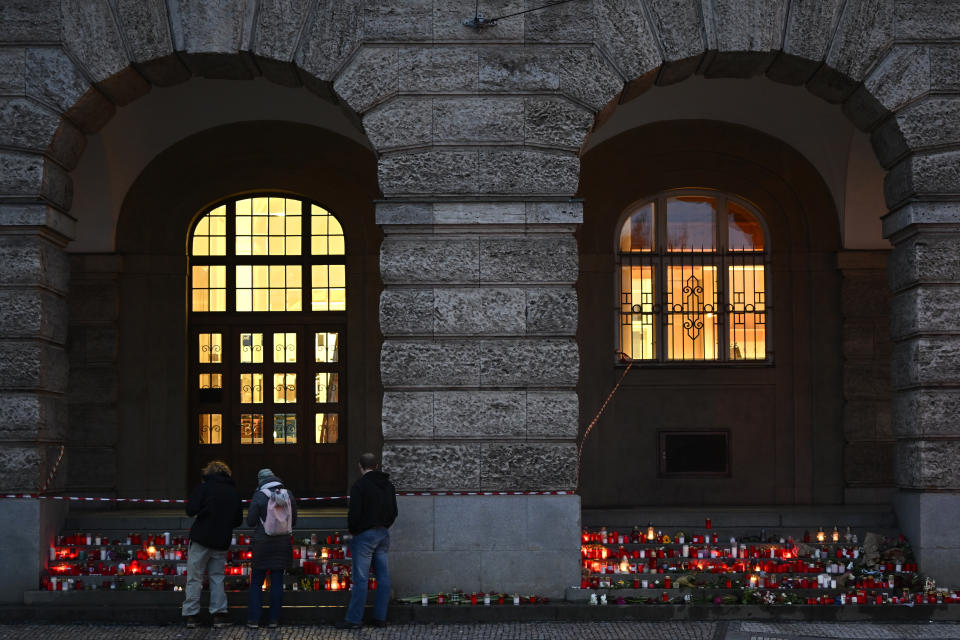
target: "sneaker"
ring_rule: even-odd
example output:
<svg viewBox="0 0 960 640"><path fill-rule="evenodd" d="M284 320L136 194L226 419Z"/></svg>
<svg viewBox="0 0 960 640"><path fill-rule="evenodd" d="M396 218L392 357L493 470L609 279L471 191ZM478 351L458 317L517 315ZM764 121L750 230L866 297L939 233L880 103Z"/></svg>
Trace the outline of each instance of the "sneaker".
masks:
<svg viewBox="0 0 960 640"><path fill-rule="evenodd" d="M229 619L228 615L224 613L217 613L213 615L213 628L221 628L226 627L231 625L232 623Z"/></svg>
<svg viewBox="0 0 960 640"><path fill-rule="evenodd" d="M373 620L372 621L372 626L379 628L384 628L388 626L388 622L385 620L379 620L375 619Z"/></svg>
<svg viewBox="0 0 960 640"><path fill-rule="evenodd" d="M198 620L196 615L192 615L185 617L186 628L192 629L197 627Z"/></svg>
<svg viewBox="0 0 960 640"><path fill-rule="evenodd" d="M339 622L335 624L335 628L340 629L360 629L363 625L358 623L348 621L344 620L346 621Z"/></svg>

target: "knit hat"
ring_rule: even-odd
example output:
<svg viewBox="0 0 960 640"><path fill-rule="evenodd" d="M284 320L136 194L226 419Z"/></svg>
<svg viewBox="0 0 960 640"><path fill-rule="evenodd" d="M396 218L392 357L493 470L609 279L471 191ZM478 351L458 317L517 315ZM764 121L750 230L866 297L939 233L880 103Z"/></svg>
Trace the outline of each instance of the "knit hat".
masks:
<svg viewBox="0 0 960 640"><path fill-rule="evenodd" d="M276 475L274 473L270 468L263 468L258 472L257 476L258 480L258 484L262 484L268 479Z"/></svg>

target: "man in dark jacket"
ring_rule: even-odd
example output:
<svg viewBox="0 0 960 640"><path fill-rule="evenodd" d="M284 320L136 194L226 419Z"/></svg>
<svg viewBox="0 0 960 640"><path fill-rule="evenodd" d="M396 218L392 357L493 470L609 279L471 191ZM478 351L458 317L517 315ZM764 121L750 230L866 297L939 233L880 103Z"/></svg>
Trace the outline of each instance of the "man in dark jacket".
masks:
<svg viewBox="0 0 960 640"><path fill-rule="evenodd" d="M227 626L229 622L227 615L227 601L224 588L224 575L226 552L230 545L233 528L242 523L242 508L241 499L231 475L230 469L223 461L215 460L207 464L202 473L203 480L190 495L186 508L187 516L196 516L190 531L190 543L187 562L187 581L182 612L188 628L195 628L199 611L203 577L205 570L209 575L210 597L209 609L213 617L215 627Z"/></svg>
<svg viewBox="0 0 960 640"><path fill-rule="evenodd" d="M390 582L388 565L389 529L398 515L395 488L389 480L389 475L380 471L376 456L371 453L363 453L359 461L361 476L351 488L348 515L348 527L352 537L350 544L353 562L351 598L344 621L336 625L343 630L361 628L366 600L370 567L372 561L377 581L377 585L373 616L373 625L380 627L386 626L386 617L390 594Z"/></svg>

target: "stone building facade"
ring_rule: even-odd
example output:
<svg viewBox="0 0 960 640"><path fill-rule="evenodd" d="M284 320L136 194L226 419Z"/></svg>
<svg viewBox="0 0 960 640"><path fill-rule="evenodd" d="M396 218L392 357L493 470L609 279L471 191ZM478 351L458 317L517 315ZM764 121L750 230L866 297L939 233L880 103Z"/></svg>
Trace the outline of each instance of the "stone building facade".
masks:
<svg viewBox="0 0 960 640"><path fill-rule="evenodd" d="M187 238L198 215L218 200L249 192L292 194L326 205L341 221L347 242L345 410L350 419L340 456L378 449L401 490L413 491L568 491L581 486L580 494L404 497L392 556L398 591L415 592L450 587L556 592L577 581L580 507L662 504L891 504L926 570L941 579L960 580L959 544L951 530L960 506L960 3L929 0L575 0L474 28L475 2L430 0L6 0L0 3L0 425L0 491L36 492L65 444L65 456L50 491L73 495L180 497L193 480L202 452L191 439ZM777 361L771 369L637 367L578 458L578 440L623 370L616 357L615 235L624 205L675 188L711 188L759 204L774 244ZM48 540L62 521L65 506L41 500L1 500L4 566L17 566L2 594L9 601L35 586ZM657 428L710 422L713 414L732 435L727 479L674 480L655 473ZM479 2L487 18L536 9L532 0ZM757 415L721 410L755 393L770 405ZM764 452L761 471L744 453L755 444ZM677 409L700 405L710 410L693 416ZM652 395L674 400L657 410Z"/></svg>

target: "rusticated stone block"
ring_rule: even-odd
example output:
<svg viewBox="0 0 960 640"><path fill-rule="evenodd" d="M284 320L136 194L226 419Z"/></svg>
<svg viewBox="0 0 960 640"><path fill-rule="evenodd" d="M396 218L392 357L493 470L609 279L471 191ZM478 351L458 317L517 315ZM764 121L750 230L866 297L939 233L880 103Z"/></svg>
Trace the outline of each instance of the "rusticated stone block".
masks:
<svg viewBox="0 0 960 640"><path fill-rule="evenodd" d="M477 239L470 239L439 237L393 237L387 236L381 246L380 264L383 281L388 284L393 283L413 284L420 282L478 282L478 270L479 248Z"/></svg>
<svg viewBox="0 0 960 640"><path fill-rule="evenodd" d="M398 55L399 69L399 91L407 93L476 93L478 89L478 50L458 47L420 47L418 48L401 48Z"/></svg>
<svg viewBox="0 0 960 640"><path fill-rule="evenodd" d="M888 271L891 289L896 290L916 283L933 282L960 282L960 234L942 234L934 233L913 236L895 246L890 255L890 263Z"/></svg>
<svg viewBox="0 0 960 640"><path fill-rule="evenodd" d="M525 393L527 397L526 408L526 434L528 439L565 439L572 440L576 438L578 429L579 405L578 397L576 391L543 391L529 390Z"/></svg>
<svg viewBox="0 0 960 640"><path fill-rule="evenodd" d="M523 392L493 391L435 391L434 399L435 438L442 439L471 440L469 439L520 439L524 437L525 401Z"/></svg>
<svg viewBox="0 0 960 640"><path fill-rule="evenodd" d="M363 11L363 36L365 41L385 40L390 41L429 41L433 35L433 0L406 0L400 3L366 2Z"/></svg>
<svg viewBox="0 0 960 640"><path fill-rule="evenodd" d="M434 438L434 392L404 392L390 391L384 393L382 412L382 430L384 439L388 441L393 440Z"/></svg>
<svg viewBox="0 0 960 640"><path fill-rule="evenodd" d="M553 91L560 87L560 77L557 57L553 50L534 50L508 46L495 49L480 49L479 54L479 91L484 92Z"/></svg>
<svg viewBox="0 0 960 640"><path fill-rule="evenodd" d="M523 118L523 140L528 144L574 149L579 149L593 122L593 113L564 99L550 96L533 96L524 99Z"/></svg>
<svg viewBox="0 0 960 640"><path fill-rule="evenodd" d="M255 55L278 61L291 61L295 53L295 48L304 25L309 15L309 9L313 3L308 0L260 0L256 28L251 50Z"/></svg>
<svg viewBox="0 0 960 640"><path fill-rule="evenodd" d="M595 9L587 5L574 2L572 3L559 3L555 6L550 6L537 11L532 11L523 15L523 30L525 42L542 42L546 43L567 42L592 42L597 36L594 21ZM503 11L497 13L507 13Z"/></svg>
<svg viewBox="0 0 960 640"><path fill-rule="evenodd" d="M960 456L960 440L920 440L918 441L900 441L896 448L896 478L898 487L913 489L960 490L960 465L956 464Z"/></svg>
<svg viewBox="0 0 960 640"><path fill-rule="evenodd" d="M118 336L117 329L112 326L84 326L82 327L74 327L72 331L82 337L82 353L83 363L90 364L103 364L115 362L118 354Z"/></svg>
<svg viewBox="0 0 960 640"><path fill-rule="evenodd" d="M705 73L706 77L751 77L764 72L773 60L773 51L780 49L783 37L787 3L782 1L744 3L738 0L719 0L713 4L717 54L711 58Z"/></svg>
<svg viewBox="0 0 960 640"><path fill-rule="evenodd" d="M95 82L102 83L102 87L116 104L125 104L147 92L149 87L140 75L128 69L129 63L113 13L105 0L94 1L86 0L62 0L61 5L64 45L80 62Z"/></svg>
<svg viewBox="0 0 960 640"><path fill-rule="evenodd" d="M66 354L62 347L43 342L21 340L0 342L0 388L7 389L38 390L53 392L62 392L66 390L68 365Z"/></svg>
<svg viewBox="0 0 960 640"><path fill-rule="evenodd" d="M571 223L580 224L583 219L583 204L579 201L570 201L566 202L526 202L526 220L527 224Z"/></svg>
<svg viewBox="0 0 960 640"><path fill-rule="evenodd" d="M381 330L385 336L409 334L432 335L434 331L434 291L429 289L389 288L381 292L379 313Z"/></svg>
<svg viewBox="0 0 960 640"><path fill-rule="evenodd" d="M384 202L378 202L374 204L376 209L375 218L376 223L380 225L407 224L415 224L420 225L433 223L433 206L428 203Z"/></svg>
<svg viewBox="0 0 960 640"><path fill-rule="evenodd" d="M647 4L653 24L653 30L660 42L665 61L670 62L700 57L708 47L704 39L706 31L701 11L701 3L697 0L649 0Z"/></svg>
<svg viewBox="0 0 960 640"><path fill-rule="evenodd" d="M62 438L66 430L66 404L62 396L45 394L4 392L4 400L0 405L0 441L30 441L42 438L56 440Z"/></svg>
<svg viewBox="0 0 960 640"><path fill-rule="evenodd" d="M437 443L417 445L386 443L384 447L382 468L391 475L391 480L399 491L437 490L475 490L480 488L480 444L449 444Z"/></svg>
<svg viewBox="0 0 960 640"><path fill-rule="evenodd" d="M568 490L576 486L576 445L572 443L539 443L535 444L505 443L485 443L482 448L482 489L487 490Z"/></svg>
<svg viewBox="0 0 960 640"><path fill-rule="evenodd" d="M33 289L5 288L0 290L0 325L3 329L3 338L25 338L42 337L62 345L66 340L66 322L67 316L66 301L60 296L38 288Z"/></svg>
<svg viewBox="0 0 960 640"><path fill-rule="evenodd" d="M911 288L900 293L893 297L890 313L890 329L892 338L896 340L916 333L941 332L954 332L960 330L957 311L960 306L960 282L953 285L927 285Z"/></svg>
<svg viewBox="0 0 960 640"><path fill-rule="evenodd" d="M952 45L944 45L940 46L930 46L929 50L930 60L930 87L940 91L948 91L953 92L960 91L960 48Z"/></svg>
<svg viewBox="0 0 960 640"><path fill-rule="evenodd" d="M463 194L476 192L479 175L477 150L456 150L434 149L436 150L395 153L381 157L378 165L379 183L385 195L408 194Z"/></svg>
<svg viewBox="0 0 960 640"><path fill-rule="evenodd" d="M856 3L846 3L826 59L826 65L808 82L807 87L815 94L831 102L840 102L850 95L858 83L864 79L867 72L875 63L877 56L887 47L893 36L894 0L864 0Z"/></svg>
<svg viewBox="0 0 960 640"><path fill-rule="evenodd" d="M118 380L116 368L111 366L88 366L71 372L68 390L68 399L70 403L80 403L94 399L101 401L112 401L117 398Z"/></svg>
<svg viewBox="0 0 960 640"><path fill-rule="evenodd" d="M579 378L579 355L576 344L573 340L555 339L525 339L521 340L483 340L480 344L480 383L484 386L574 386Z"/></svg>
<svg viewBox="0 0 960 640"><path fill-rule="evenodd" d="M481 345L478 341L452 340L437 342L389 339L384 342L381 352L381 376L384 387L478 386L480 382L481 356Z"/></svg>
<svg viewBox="0 0 960 640"><path fill-rule="evenodd" d="M51 105L64 113L85 133L95 133L114 115L115 107L103 95L91 87L64 52L58 48L29 48L26 52L26 95Z"/></svg>
<svg viewBox="0 0 960 640"><path fill-rule="evenodd" d="M432 141L432 101L429 99L401 97L390 101L377 107L366 114L363 119L363 126L374 147L381 151L397 147L426 145Z"/></svg>
<svg viewBox="0 0 960 640"><path fill-rule="evenodd" d="M920 385L956 385L960 378L960 336L937 336L933 337L914 338L894 345L891 359L892 381L894 387L900 389Z"/></svg>
<svg viewBox="0 0 960 640"><path fill-rule="evenodd" d="M951 2L930 2L926 0L898 0L896 4L896 34L898 39L921 40L954 39L960 38L960 6Z"/></svg>
<svg viewBox="0 0 960 640"><path fill-rule="evenodd" d="M360 49L340 73L333 84L336 93L356 111L362 113L398 91L398 53L396 48L365 47Z"/></svg>
<svg viewBox="0 0 960 640"><path fill-rule="evenodd" d="M848 485L892 486L894 482L894 450L896 446L893 442L862 442L854 444L846 445L844 449L844 479Z"/></svg>
<svg viewBox="0 0 960 640"><path fill-rule="evenodd" d="M571 287L564 288L539 288L526 290L526 332L530 334L541 333L557 335L575 335L578 317L578 304L576 291Z"/></svg>
<svg viewBox="0 0 960 640"><path fill-rule="evenodd" d="M560 55L559 67L560 89L562 93L583 103L595 111L601 110L623 89L624 80L603 58L595 48L565 49Z"/></svg>
<svg viewBox="0 0 960 640"><path fill-rule="evenodd" d="M861 131L870 132L882 121L888 117L889 111L875 98L871 92L861 84L843 104L841 108L844 115Z"/></svg>
<svg viewBox="0 0 960 640"><path fill-rule="evenodd" d="M60 124L61 119L59 115L26 98L0 98L0 143L4 146L43 152L51 142Z"/></svg>
<svg viewBox="0 0 960 640"><path fill-rule="evenodd" d="M358 45L362 27L362 0L320 0L314 3L313 21L306 30L304 38L296 55L298 66L309 74L322 81L330 81L343 63L353 52Z"/></svg>
<svg viewBox="0 0 960 640"><path fill-rule="evenodd" d="M115 5L116 14L127 48L134 62L142 63L173 54L173 47L166 4L163 0L116 0Z"/></svg>
<svg viewBox="0 0 960 640"><path fill-rule="evenodd" d="M40 197L65 210L69 209L72 197L72 181L63 168L40 155L22 152L0 152L0 193L35 198Z"/></svg>
<svg viewBox="0 0 960 640"><path fill-rule="evenodd" d="M7 43L27 43L40 41L47 42L58 41L61 35L60 30L60 4L58 0L8 0L0 4L0 41Z"/></svg>
<svg viewBox="0 0 960 640"><path fill-rule="evenodd" d="M524 316L525 304L523 291L515 288L488 288L454 289L439 288L434 291L434 304L435 330L438 335L486 335L523 334L525 325Z"/></svg>
<svg viewBox="0 0 960 640"><path fill-rule="evenodd" d="M0 236L0 270L4 275L5 284L13 286L27 286L40 285L60 293L66 292L69 275L69 265L65 252L45 239L28 236Z"/></svg>
<svg viewBox="0 0 960 640"><path fill-rule="evenodd" d="M172 17L174 37L178 43L182 42L182 48L188 53L236 53L241 49L244 27L246 2L242 0L226 0L217 3L199 2L195 0L176 0L177 11Z"/></svg>
<svg viewBox="0 0 960 640"><path fill-rule="evenodd" d="M600 48L606 51L619 67L622 74L629 79L638 78L659 67L662 61L655 37L639 3L625 2L597 2L595 6L597 35L586 39L586 41L595 41ZM571 9L583 10L575 6ZM581 20L576 23L587 24Z"/></svg>
<svg viewBox="0 0 960 640"><path fill-rule="evenodd" d="M875 321L868 319L864 320L846 321L843 328L843 354L845 358L870 358L876 355L875 343L877 338L875 327Z"/></svg>
<svg viewBox="0 0 960 640"><path fill-rule="evenodd" d="M7 95L25 95L25 86L24 76L25 70L25 52L24 48L4 47L0 49L0 94Z"/></svg>
<svg viewBox="0 0 960 640"><path fill-rule="evenodd" d="M960 423L957 419L960 414L960 389L917 389L898 392L893 398L891 423L896 436L910 438L920 436L960 436Z"/></svg>
<svg viewBox="0 0 960 640"><path fill-rule="evenodd" d="M783 51L786 55L777 59L767 74L775 80L792 84L799 84L807 80L821 61L826 58L831 37L835 30L842 4L842 0L825 0L817 2L808 2L791 4L783 42Z"/></svg>
<svg viewBox="0 0 960 640"><path fill-rule="evenodd" d="M888 204L894 205L914 195L952 193L960 191L960 151L944 151L944 152L925 154L915 154L900 162L887 173L884 182L884 194Z"/></svg>
<svg viewBox="0 0 960 640"><path fill-rule="evenodd" d="M433 141L440 143L478 143L507 142L518 143L523 140L524 104L522 98L506 97L476 97L464 96L453 98L438 98L433 101Z"/></svg>
<svg viewBox="0 0 960 640"><path fill-rule="evenodd" d="M886 271L877 270L852 270L843 272L843 280L841 288L841 307L844 318L873 318L886 315L890 298L890 293L886 283Z"/></svg>
<svg viewBox="0 0 960 640"><path fill-rule="evenodd" d="M114 323L117 317L119 291L115 281L81 281L72 284L68 298L71 324L85 323Z"/></svg>
<svg viewBox="0 0 960 640"><path fill-rule="evenodd" d="M53 460L48 461L45 452L46 447L39 445L8 444L0 448L0 491L7 492L36 492L43 484L48 463L52 465Z"/></svg>
<svg viewBox="0 0 960 640"><path fill-rule="evenodd" d="M525 204L521 202L515 203L506 202L458 203L452 203L438 202L433 205L433 222L437 224L522 224L526 223L525 214Z"/></svg>
<svg viewBox="0 0 960 640"><path fill-rule="evenodd" d="M479 193L508 193L572 194L576 191L579 175L579 158L572 153L551 152L532 149L482 149L479 153L479 163L477 179Z"/></svg>
<svg viewBox="0 0 960 640"><path fill-rule="evenodd" d="M896 115L896 130L891 131L884 127L879 128L873 137L874 148L883 166L890 166L896 158L909 152L940 145L955 145L960 142L960 98L929 97L913 104Z"/></svg>
<svg viewBox="0 0 960 640"><path fill-rule="evenodd" d="M914 100L930 89L930 58L928 48L916 45L899 45L893 47L865 81L865 88L889 111L895 111L905 104Z"/></svg>
<svg viewBox="0 0 960 640"><path fill-rule="evenodd" d="M481 238L479 246L479 274L481 282L549 282L572 283L576 281L578 274L578 259L575 239L570 235L545 237Z"/></svg>

